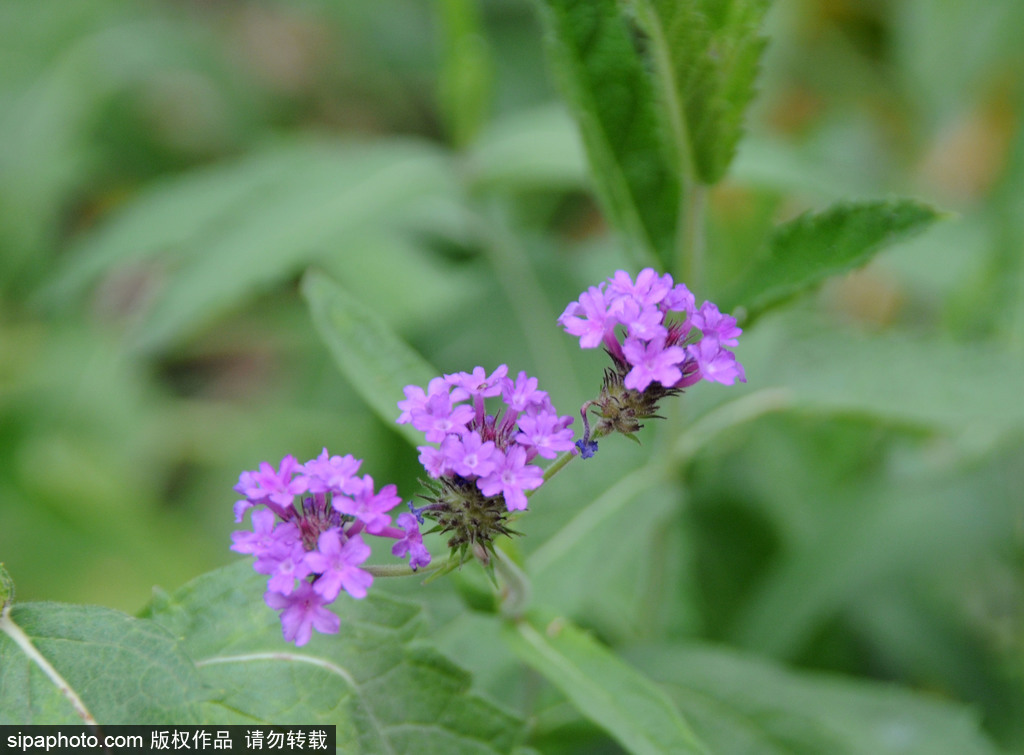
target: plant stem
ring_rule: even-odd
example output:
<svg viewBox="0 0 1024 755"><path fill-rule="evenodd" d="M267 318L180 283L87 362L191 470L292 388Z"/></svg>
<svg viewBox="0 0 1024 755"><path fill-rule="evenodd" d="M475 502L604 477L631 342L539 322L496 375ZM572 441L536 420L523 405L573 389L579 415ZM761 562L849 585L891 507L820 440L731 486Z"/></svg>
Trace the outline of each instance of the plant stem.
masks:
<svg viewBox="0 0 1024 755"><path fill-rule="evenodd" d="M501 613L507 618L517 620L521 618L530 600L532 590L528 577L501 549L495 548L493 552L495 556L494 561L496 574L500 577L502 582Z"/></svg>
<svg viewBox="0 0 1024 755"><path fill-rule="evenodd" d="M543 482L545 483L556 474L578 455L574 450L564 452L544 471Z"/></svg>
<svg viewBox="0 0 1024 755"><path fill-rule="evenodd" d="M705 245L705 223L707 187L697 181L688 181L688 186L683 200L679 218L680 228L676 267L682 274L683 280L692 291L699 291L703 289Z"/></svg>
<svg viewBox="0 0 1024 755"><path fill-rule="evenodd" d="M447 566L450 556L439 560L432 560L429 565L414 570L407 564L368 565L360 567L375 577L390 577L421 576L438 570Z"/></svg>

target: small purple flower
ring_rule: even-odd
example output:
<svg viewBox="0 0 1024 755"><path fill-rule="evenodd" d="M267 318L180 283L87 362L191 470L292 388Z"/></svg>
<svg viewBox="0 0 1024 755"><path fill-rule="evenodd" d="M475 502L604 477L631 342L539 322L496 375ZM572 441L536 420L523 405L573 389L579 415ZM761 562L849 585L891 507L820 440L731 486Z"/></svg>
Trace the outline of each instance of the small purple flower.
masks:
<svg viewBox="0 0 1024 755"><path fill-rule="evenodd" d="M313 586L303 581L290 595L284 595L271 591L266 592L264 598L268 606L275 610L281 611L281 620L284 639L298 646L304 646L310 640L313 629L325 634L336 634L341 626L339 617L325 608L326 602L323 597L313 590Z"/></svg>
<svg viewBox="0 0 1024 755"><path fill-rule="evenodd" d="M503 382L507 375L508 367L504 364L497 367L489 377L483 367L476 366L472 373L462 372L444 376L445 381L454 387L462 389L472 396L493 397L501 394Z"/></svg>
<svg viewBox="0 0 1024 755"><path fill-rule="evenodd" d="M462 432L474 416L473 408L464 404L453 406L451 399L447 394L436 394L429 397L423 410L416 410L412 412L412 423L415 428L425 433L428 442L441 442L447 434L454 432Z"/></svg>
<svg viewBox="0 0 1024 755"><path fill-rule="evenodd" d="M238 488L242 486L244 477L249 487L239 491L255 503L269 501L283 508L292 507L295 497L307 491L307 479L303 476L294 477L302 468L293 456L286 455L277 471L268 462L261 462L259 472L249 473L248 478L243 472Z"/></svg>
<svg viewBox="0 0 1024 755"><path fill-rule="evenodd" d="M666 387L670 387L683 377L679 365L684 360L686 355L683 349L677 346L665 347L664 339L657 339L648 344L628 337L623 345L623 351L628 361L633 367L626 376L624 382L625 387L637 391L643 391L653 382L657 382Z"/></svg>
<svg viewBox="0 0 1024 755"><path fill-rule="evenodd" d="M277 518L273 512L268 510L261 510L253 513L251 519L253 526L253 531L242 530L233 532L231 537L233 542L231 549L237 553L258 555L274 547L277 543L274 534L275 525Z"/></svg>
<svg viewBox="0 0 1024 755"><path fill-rule="evenodd" d="M502 462L492 474L478 480L479 489L487 496L502 494L508 511L527 509L527 500L524 491L538 488L543 482L543 469L526 463L526 449L517 445L508 450Z"/></svg>
<svg viewBox="0 0 1024 755"><path fill-rule="evenodd" d="M441 449L445 456L449 467L457 474L463 477L468 478L475 476L485 476L491 473L500 459L500 455L493 441L483 442L479 433L472 430L461 437L449 435L442 444Z"/></svg>
<svg viewBox="0 0 1024 755"><path fill-rule="evenodd" d="M679 283L674 286L661 303L666 310L672 312L685 312L689 318L696 310L695 296L684 283Z"/></svg>
<svg viewBox="0 0 1024 755"><path fill-rule="evenodd" d="M283 547L278 550L265 553L257 559L253 568L259 573L271 575L267 585L270 591L288 596L293 591L295 580L304 580L312 571L306 561L307 553L300 542L296 541L289 549Z"/></svg>
<svg viewBox="0 0 1024 755"><path fill-rule="evenodd" d="M431 477L436 479L445 475L451 471L447 454L441 449L436 448L432 446L418 446L417 448L420 452L418 460Z"/></svg>
<svg viewBox="0 0 1024 755"><path fill-rule="evenodd" d="M374 578L370 573L357 567L369 557L371 548L363 542L361 535L355 535L342 544L338 529L332 529L321 534L318 543L318 549L307 553L306 560L312 570L320 575L312 585L312 589L327 602L333 601L343 588L352 596L359 599L364 598Z"/></svg>
<svg viewBox="0 0 1024 755"><path fill-rule="evenodd" d="M581 458L584 459L589 459L593 457L598 450L598 442L593 440L585 441L582 439L576 441L575 446L578 451Z"/></svg>
<svg viewBox="0 0 1024 755"><path fill-rule="evenodd" d="M399 558L404 558L407 553L410 557L409 565L414 571L429 564L432 556L423 544L417 518L413 513L403 512L397 518L399 527L405 530L405 536L396 541L392 548L392 555Z"/></svg>
<svg viewBox="0 0 1024 755"><path fill-rule="evenodd" d="M401 424L411 423L413 411L424 411L428 399L432 396L440 394L448 395L450 388L444 378L438 377L430 380L426 393L420 386L408 385L403 390L407 399L398 402L398 406L402 411L395 423ZM457 396L455 400L460 400Z"/></svg>
<svg viewBox="0 0 1024 755"><path fill-rule="evenodd" d="M634 302L629 302L634 306L627 308L631 311L628 316L624 316L623 323L627 328L629 335L642 340L647 341L666 338L668 333L664 325L664 314L654 305L638 308Z"/></svg>
<svg viewBox="0 0 1024 755"><path fill-rule="evenodd" d="M714 339L723 346L730 347L736 347L742 331L737 325L736 319L729 315L721 313L716 305L709 301L705 301L698 312L692 316L693 324L702 331L705 339Z"/></svg>
<svg viewBox="0 0 1024 755"><path fill-rule="evenodd" d="M511 410L521 412L533 407L540 408L549 402L548 394L544 391L538 389L538 378L528 376L525 371L521 371L514 382L510 380L506 382L502 395L505 402Z"/></svg>
<svg viewBox="0 0 1024 755"><path fill-rule="evenodd" d="M358 486L352 484L353 477L361 465L362 461L354 458L351 454L344 456L331 456L325 447L318 457L302 465L302 469L308 477L308 486L309 492L320 493L327 491L352 494Z"/></svg>
<svg viewBox="0 0 1024 755"><path fill-rule="evenodd" d="M720 347L717 341L709 338L686 348L688 355L696 361L702 379L721 383L725 385L733 385L735 381L746 382L744 369L731 351Z"/></svg>
<svg viewBox="0 0 1024 755"><path fill-rule="evenodd" d="M519 418L518 424L520 432L516 437L516 441L544 458L553 459L561 452L570 450L574 447L572 430L567 425L573 421L573 417L560 417L552 413L542 412L535 415L524 415Z"/></svg>
<svg viewBox="0 0 1024 755"><path fill-rule="evenodd" d="M333 507L341 514L352 516L365 524L367 531L371 534L377 534L391 523L389 511L401 502L396 486L392 484L385 486L375 495L373 478L366 474L359 483L361 483L353 498L342 496L334 496Z"/></svg>
<svg viewBox="0 0 1024 755"><path fill-rule="evenodd" d="M601 344L606 332L610 327L607 316L607 306L604 294L600 288L592 286L580 296L578 302L573 302L568 305L558 320L568 334L580 337L580 348L595 348Z"/></svg>
<svg viewBox="0 0 1024 755"><path fill-rule="evenodd" d="M667 274L661 277L651 268L647 268L638 273L635 285L626 271L618 270L610 280L609 293L631 298L643 307L654 305L660 302L668 294L672 287L672 277Z"/></svg>

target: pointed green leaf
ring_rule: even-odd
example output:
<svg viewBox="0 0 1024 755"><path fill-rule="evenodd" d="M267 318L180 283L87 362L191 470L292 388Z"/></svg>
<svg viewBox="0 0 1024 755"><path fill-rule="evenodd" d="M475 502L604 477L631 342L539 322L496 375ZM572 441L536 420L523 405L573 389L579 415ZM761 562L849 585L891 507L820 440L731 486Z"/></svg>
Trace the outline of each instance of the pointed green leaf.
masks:
<svg viewBox="0 0 1024 755"><path fill-rule="evenodd" d="M365 600L353 600L345 592L331 608L342 616L339 635L315 635L307 645L298 648L283 641L278 615L261 601L267 579L253 572L250 562L243 561L202 576L171 595L159 593L150 610L152 619L183 639L183 647L194 660L204 680L222 695L204 708L205 721L220 723L279 722L289 720L336 725L338 751L348 753L439 753L493 755L510 752L522 734L520 721L471 692L469 675L421 640L423 624L417 604L388 597L375 590Z"/></svg>
<svg viewBox="0 0 1024 755"><path fill-rule="evenodd" d="M391 330L383 320L325 275L317 271L309 271L303 279L302 290L309 306L315 327L329 349L337 364L356 390L386 425L392 426L413 444L422 443L422 434L408 425L395 425L398 414L397 403L404 398L403 387L411 384L426 388L429 381L441 374Z"/></svg>
<svg viewBox="0 0 1024 755"><path fill-rule="evenodd" d="M704 748L670 700L658 686L566 619L543 620L535 616L507 626L504 636L519 657L564 693L580 713L605 730L630 752L639 755L661 755L665 753L704 753Z"/></svg>
<svg viewBox="0 0 1024 755"><path fill-rule="evenodd" d="M199 724L201 703L209 697L193 664L162 626L106 608L48 603L27 603L9 607L0 616L0 724L106 723L111 724Z"/></svg>
<svg viewBox="0 0 1024 755"><path fill-rule="evenodd" d="M712 185L723 177L731 161L743 130L743 115L753 95L760 57L767 41L758 32L771 0L633 0L639 21L650 40L650 52L662 95L660 99L680 152L689 156L699 180Z"/></svg>
<svg viewBox="0 0 1024 755"><path fill-rule="evenodd" d="M644 261L671 260L681 193L678 163L667 149L657 114L653 89L644 65L631 40L629 28L614 0L542 0L543 18L546 27L550 59L577 120L591 166L595 188L609 218Z"/></svg>
<svg viewBox="0 0 1024 755"><path fill-rule="evenodd" d="M159 349L182 338L261 291L289 279L314 262L341 255L360 240L449 217L458 204L455 176L446 154L425 143L397 140L372 144L303 143L271 148L233 164L198 170L146 192L86 237L68 253L69 263L44 296L54 307L106 278L139 293L135 342L144 349Z"/></svg>
<svg viewBox="0 0 1024 755"><path fill-rule="evenodd" d="M942 216L934 209L910 200L893 200L835 204L818 213L806 213L778 227L768 240L766 249L753 263L739 282L717 299L724 311L743 304L750 316L787 297L804 290L830 277L862 265L884 246L918 233Z"/></svg>
<svg viewBox="0 0 1024 755"><path fill-rule="evenodd" d="M994 755L999 751L982 735L976 716L966 708L940 700L936 695L922 696L891 685L859 681L823 674L796 673L757 657L699 645L646 646L627 651L626 656L662 685L711 751L723 753L755 752L770 755L790 755L794 753L843 753L847 755Z"/></svg>

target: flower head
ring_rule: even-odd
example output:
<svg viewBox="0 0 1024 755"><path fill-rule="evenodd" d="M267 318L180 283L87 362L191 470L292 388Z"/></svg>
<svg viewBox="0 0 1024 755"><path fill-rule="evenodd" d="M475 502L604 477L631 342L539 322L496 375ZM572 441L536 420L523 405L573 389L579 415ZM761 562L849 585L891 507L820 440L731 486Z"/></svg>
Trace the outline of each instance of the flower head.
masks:
<svg viewBox="0 0 1024 755"><path fill-rule="evenodd" d="M737 346L742 332L733 316L721 313L714 303L706 301L698 308L693 293L682 283L675 283L670 275L647 268L638 273L635 280L622 269L597 286L591 286L569 305L558 320L568 334L579 337L581 349L604 345L613 365L606 374L601 397L592 404L592 410L602 418L597 431L602 434L613 430L629 434L640 428L639 419L657 416L657 402L701 380L731 385L736 381L745 382L744 369L730 349Z"/></svg>
<svg viewBox="0 0 1024 755"><path fill-rule="evenodd" d="M358 567L370 556L371 548L363 539L367 534L402 541L415 548L415 566L428 565L430 556L420 539L413 545L409 531L393 527L390 512L401 500L394 485L385 485L377 491L372 477L355 475L362 462L349 455L332 457L325 448L318 457L300 465L292 456L286 456L277 470L264 461L258 471L243 472L235 489L246 496L234 506L239 521L251 509L252 529L233 532L231 550L255 556L254 569L268 578L265 600L269 606L280 612L284 638L301 646L309 640L312 629L327 633L338 632L339 619L326 608L344 591L357 600L364 597L373 580L370 572ZM441 387L434 384L435 393L441 393Z"/></svg>
<svg viewBox="0 0 1024 755"><path fill-rule="evenodd" d="M513 534L506 526L508 513L527 508L527 494L543 482L543 469L533 461L538 457L554 458L558 452L573 450L572 416L558 416L547 393L538 388L538 380L521 371L513 380L505 364L490 372L479 366L470 371L445 375L445 389L432 380L426 391L413 385L405 388L406 401L399 404L398 423L409 423L423 432L430 445L419 446L420 460L431 479L429 504L418 511L437 522L439 531L451 534L448 543L454 549L463 549L480 542L486 548L497 535ZM395 552L414 554L414 540L396 543ZM593 291L589 307L600 310L601 290ZM443 426L436 418L441 415L458 419ZM432 400L443 406L444 412L430 410Z"/></svg>

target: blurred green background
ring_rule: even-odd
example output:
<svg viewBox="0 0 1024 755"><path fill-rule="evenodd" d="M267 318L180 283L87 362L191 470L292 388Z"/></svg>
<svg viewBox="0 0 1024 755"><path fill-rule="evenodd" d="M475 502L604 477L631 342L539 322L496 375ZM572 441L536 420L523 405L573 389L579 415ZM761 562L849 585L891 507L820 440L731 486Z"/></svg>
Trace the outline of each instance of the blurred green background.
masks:
<svg viewBox="0 0 1024 755"><path fill-rule="evenodd" d="M313 329L297 283L308 266L322 268L445 372L504 363L538 376L564 414L597 392L603 360L562 333L553 320L584 287L631 263L608 230L591 195L577 134L548 74L535 9L525 0L332 2L4 0L0 3L0 553L24 600L61 600L140 610L155 583L170 588L230 560L232 487L240 471L291 453L309 460L323 447L365 458L364 470L411 498L417 489L416 453L356 396ZM749 330L747 389L794 386L807 401L728 428L687 456L676 487L651 489L629 476L656 446L740 391L707 384L663 408L672 420L645 435L645 447L603 440L603 465L571 467L533 501L521 543L541 600L571 614L610 643L700 635L808 667L892 680L973 704L991 734L1008 747L1024 747L1024 439L1021 432L1024 332L1024 47L1024 5L1016 0L779 0L768 16L769 44L745 141L727 179L712 189L708 206L708 270L696 293L711 298L739 274L773 223L839 199L913 195L955 215ZM493 693L502 678L468 639L489 631L460 610L452 582L421 589L407 583L383 586L429 603L439 636ZM637 493L628 508L613 507L604 529L582 543L564 542L567 519L618 483Z"/></svg>

